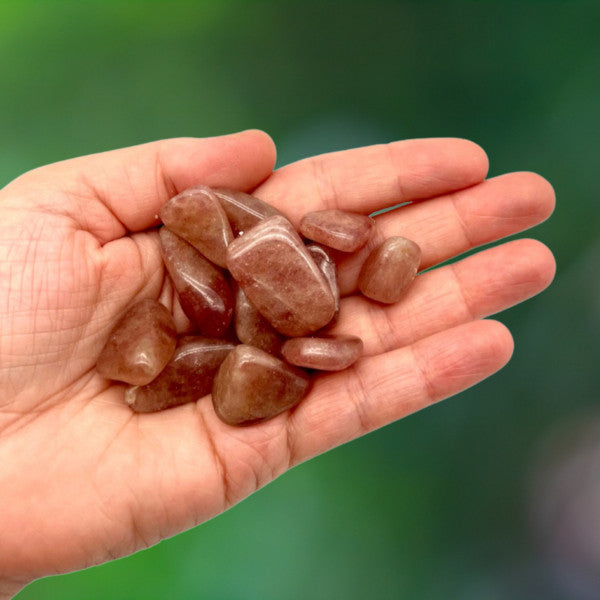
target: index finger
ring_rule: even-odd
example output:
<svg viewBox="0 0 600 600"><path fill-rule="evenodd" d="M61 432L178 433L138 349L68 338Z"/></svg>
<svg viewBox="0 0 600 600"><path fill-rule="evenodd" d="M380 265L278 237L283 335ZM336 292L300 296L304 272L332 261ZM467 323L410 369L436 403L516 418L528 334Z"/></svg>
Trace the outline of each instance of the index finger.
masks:
<svg viewBox="0 0 600 600"><path fill-rule="evenodd" d="M278 169L270 178L256 189L253 194L283 211L296 225L306 212L323 209L335 208L367 214L405 202L433 197L477 184L485 178L488 168L488 159L481 147L471 141L455 138L432 138L407 140L330 153L301 160Z"/></svg>

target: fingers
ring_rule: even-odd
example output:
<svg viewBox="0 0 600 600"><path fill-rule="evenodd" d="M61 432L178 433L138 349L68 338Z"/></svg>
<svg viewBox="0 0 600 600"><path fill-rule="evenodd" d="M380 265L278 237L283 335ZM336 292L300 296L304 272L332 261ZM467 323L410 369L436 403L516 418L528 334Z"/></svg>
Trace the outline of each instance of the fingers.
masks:
<svg viewBox="0 0 600 600"><path fill-rule="evenodd" d="M364 356L372 356L411 344L428 336L473 320L489 316L506 309L539 293L549 285L555 273L555 263L551 252L539 241L525 239L514 241L486 250L457 262L419 275L401 300L396 304L384 306L356 295L343 300L339 320L332 332L358 335L364 341Z"/></svg>
<svg viewBox="0 0 600 600"><path fill-rule="evenodd" d="M212 456L218 481L223 484L223 494L214 500L222 510L255 491L292 466L468 388L501 368L510 358L513 346L511 335L503 325L494 321L476 321L427 337L412 345L376 356L366 357L347 370L317 378L310 394L294 409L262 423L249 427L232 427L219 420L207 398L157 415L138 415L135 420L153 435L150 455L158 453L161 459L178 454L181 458L171 462L174 466L187 465L192 476L185 476L179 469L172 469L161 480L164 495L185 489L191 504L198 504L206 493L206 487L194 475L199 457ZM215 515L197 506L197 522ZM211 440L209 447L198 447L198 442L206 446L205 435ZM154 487L154 493L161 498L161 490Z"/></svg>
<svg viewBox="0 0 600 600"><path fill-rule="evenodd" d="M463 139L442 138L408 140L327 154L305 159L278 169L269 179L255 191L255 195L279 208L297 225L306 212L327 208L340 208L365 214L403 202L435 196L473 185L483 180L488 170L487 156L481 148L472 142Z"/></svg>
<svg viewBox="0 0 600 600"><path fill-rule="evenodd" d="M44 207L56 212L63 211L75 220L80 227L95 234L101 243L120 237L128 231L139 231L157 224L157 213L164 202L185 188L199 184L247 190L255 187L271 173L275 160L275 149L272 141L264 132L253 130L219 137L199 139L190 138L170 139L64 161L29 172L14 182L13 186L44 187L47 199L49 192L56 192L52 197L53 205Z"/></svg>
<svg viewBox="0 0 600 600"><path fill-rule="evenodd" d="M483 320L471 322L426 338L413 345L361 360L350 370L320 378L315 383L313 393L291 413L288 423L288 443L293 465L410 414L466 389L491 375L507 363L512 353L513 344L510 332L499 322Z"/></svg>
<svg viewBox="0 0 600 600"><path fill-rule="evenodd" d="M399 235L410 238L420 245L422 252L421 270L454 257L473 248L525 230L543 221L552 213L555 203L553 187L543 178L533 173L524 172L504 175L483 182L475 186L436 198L408 205L376 217L376 234L364 249L349 257L339 256L339 283L342 294L352 293L355 289L360 268L370 250L388 236Z"/></svg>

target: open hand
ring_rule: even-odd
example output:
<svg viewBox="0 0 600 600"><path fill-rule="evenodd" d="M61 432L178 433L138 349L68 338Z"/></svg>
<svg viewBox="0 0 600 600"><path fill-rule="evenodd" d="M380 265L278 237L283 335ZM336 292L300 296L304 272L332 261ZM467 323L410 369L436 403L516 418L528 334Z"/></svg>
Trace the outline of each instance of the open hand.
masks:
<svg viewBox="0 0 600 600"><path fill-rule="evenodd" d="M229 427L217 419L208 398L156 414L135 414L123 403L123 389L98 375L93 366L112 326L128 305L141 298L158 298L172 310L181 331L188 325L162 267L156 228L160 205L183 189L198 184L247 190L283 211L296 225L306 212L323 208L341 208L366 214L404 202L410 203L375 218L382 238L402 234L422 246L422 270L539 223L552 213L555 193L546 181L533 173L514 173L486 180L487 156L474 143L456 139L411 140L318 156L272 171L276 155L271 140L262 132L250 131L220 138L167 140L57 163L26 173L0 191L0 584L0 598L9 596L36 577L79 569L134 552L215 516L296 464L472 386L502 367L512 354L512 338L504 325L484 318L535 295L551 282L555 264L547 247L533 240L515 240L420 274L400 303L384 307L353 294L363 252L339 263L339 280L344 297L336 332L359 335L364 341L364 357L347 371L318 377L308 397L295 409L272 420L245 428Z"/></svg>

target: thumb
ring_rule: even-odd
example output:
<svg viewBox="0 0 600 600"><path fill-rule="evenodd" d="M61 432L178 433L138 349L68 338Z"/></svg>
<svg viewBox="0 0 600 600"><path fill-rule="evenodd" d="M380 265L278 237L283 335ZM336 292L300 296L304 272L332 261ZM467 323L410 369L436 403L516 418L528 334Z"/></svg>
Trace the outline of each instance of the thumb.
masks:
<svg viewBox="0 0 600 600"><path fill-rule="evenodd" d="M250 130L238 133L210 138L174 138L62 161L33 170L21 176L6 187L3 192L29 191L36 190L36 194L26 194L32 207L45 209L70 217L78 227L94 234L102 244L120 237L127 232L141 231L155 224L158 211L164 202L184 189L200 183L216 187L228 187L245 191L253 189L271 174L275 161L275 147L270 137L262 131ZM38 194L40 189L45 190L43 195ZM39 207L41 201L47 206Z"/></svg>

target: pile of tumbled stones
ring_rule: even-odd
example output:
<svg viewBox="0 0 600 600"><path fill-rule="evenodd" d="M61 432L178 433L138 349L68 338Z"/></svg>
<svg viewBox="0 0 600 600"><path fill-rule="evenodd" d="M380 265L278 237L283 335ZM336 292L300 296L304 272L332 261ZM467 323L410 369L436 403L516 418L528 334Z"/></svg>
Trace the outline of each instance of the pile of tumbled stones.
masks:
<svg viewBox="0 0 600 600"><path fill-rule="evenodd" d="M163 224L159 232L163 260L183 310L193 325L193 335L178 336L171 312L156 300L145 299L131 306L114 327L97 361L97 371L104 377L129 384L124 398L134 412L152 412L198 400L211 392L214 409L219 418L230 425L246 425L274 417L297 404L309 391L312 372L344 370L361 357L363 341L357 336L327 334L327 328L336 322L341 304L332 250L348 254L363 248L373 234L375 220L368 216L339 210L324 210L307 213L300 223L300 235L284 215L256 197L238 191L197 186L184 191L166 202L159 213ZM357 288L369 299L386 304L397 302L418 273L421 252L418 245L404 237L390 237L371 251L361 269Z"/></svg>

